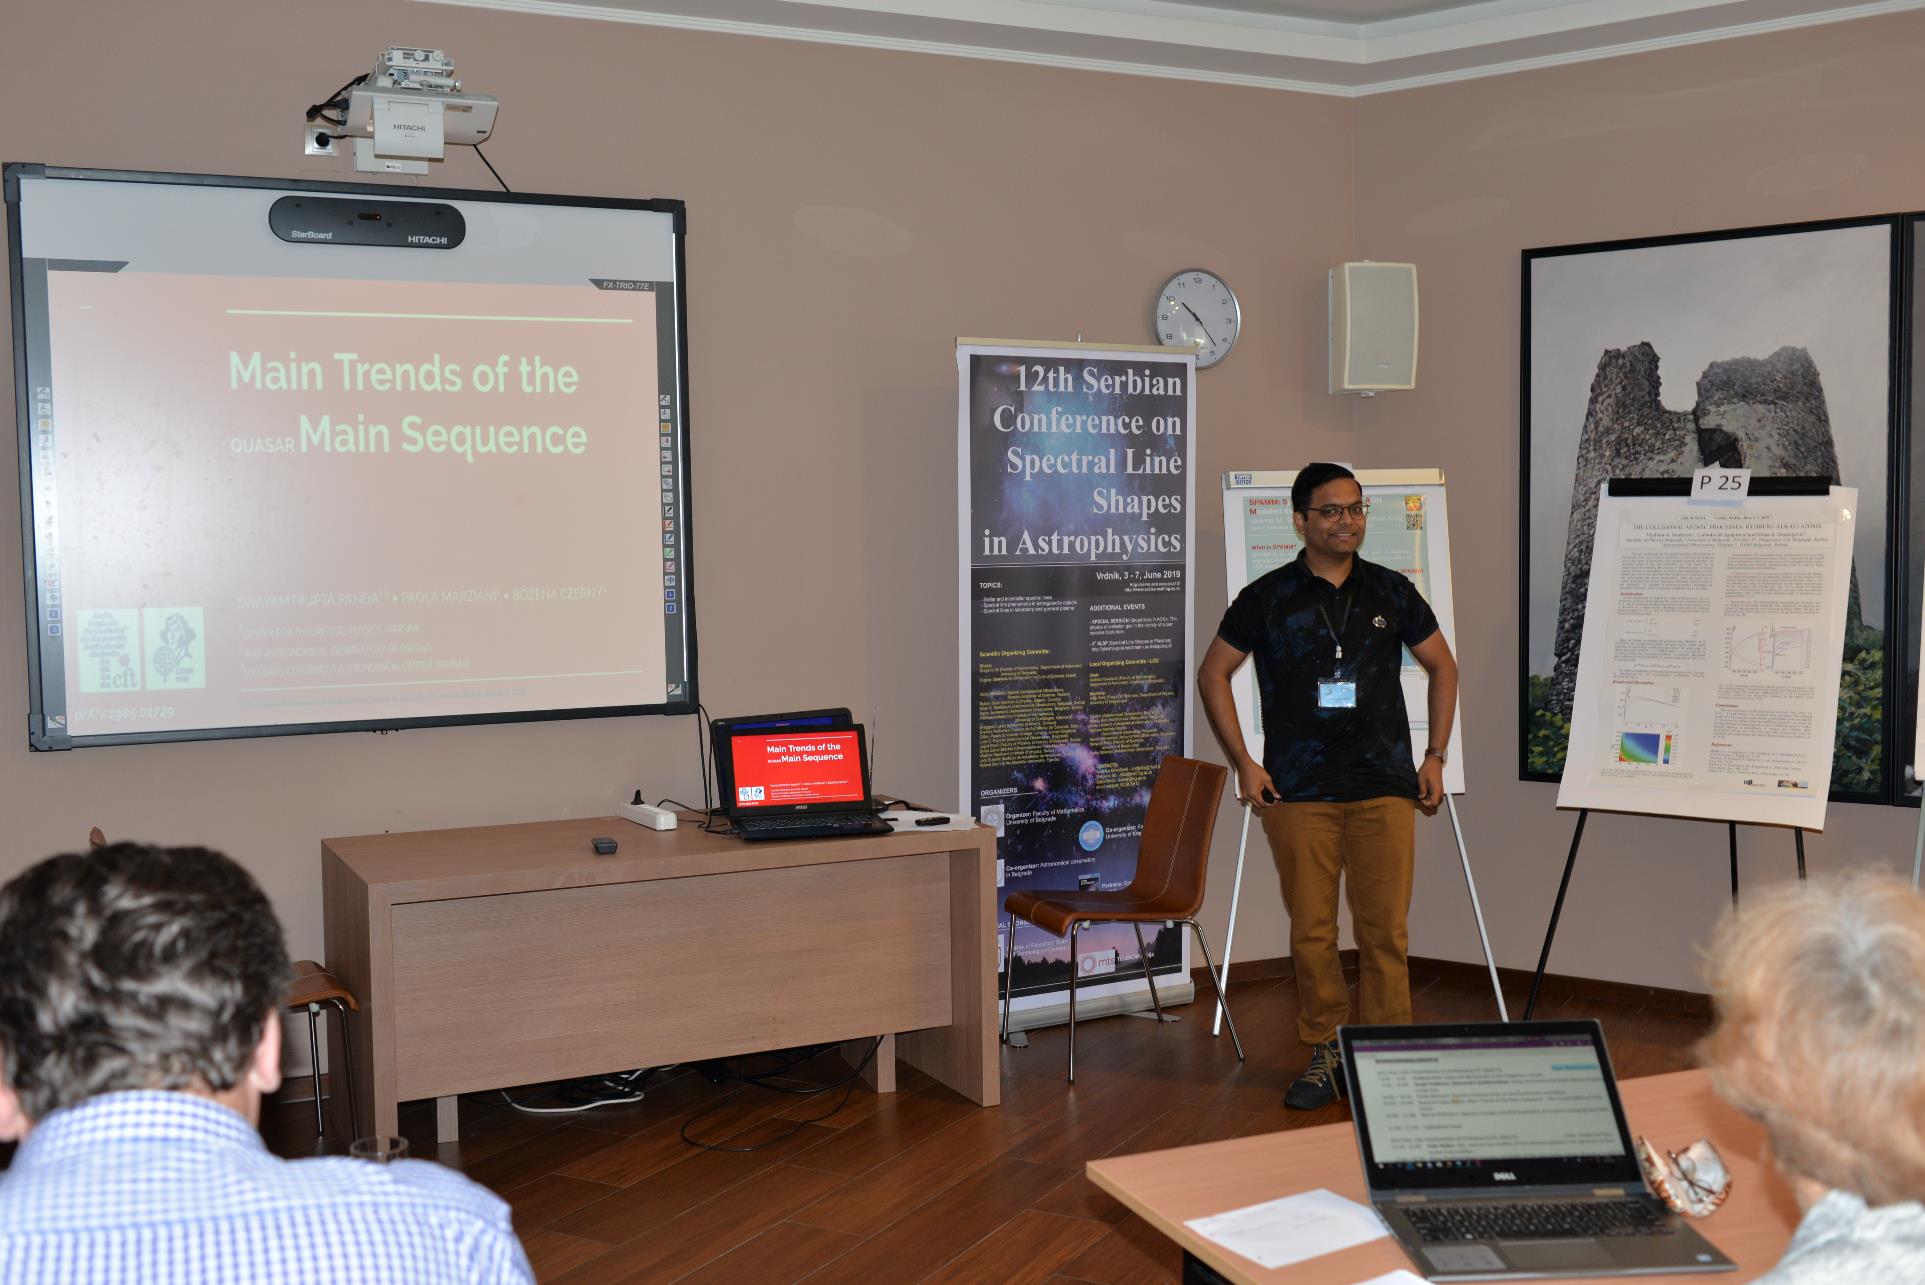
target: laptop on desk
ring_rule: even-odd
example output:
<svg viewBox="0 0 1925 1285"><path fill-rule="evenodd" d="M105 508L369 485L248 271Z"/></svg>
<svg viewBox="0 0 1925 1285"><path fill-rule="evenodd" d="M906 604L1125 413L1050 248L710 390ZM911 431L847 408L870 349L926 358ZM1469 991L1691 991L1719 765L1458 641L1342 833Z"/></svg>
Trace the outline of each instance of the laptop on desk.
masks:
<svg viewBox="0 0 1925 1285"><path fill-rule="evenodd" d="M1584 1020L1391 1026L1347 1026L1340 1029L1344 1070L1371 1203L1426 1278L1435 1281L1611 1276L1734 1270L1736 1265L1650 1192L1638 1164L1599 1025Z"/></svg>
<svg viewBox="0 0 1925 1285"><path fill-rule="evenodd" d="M891 827L877 813L872 796L863 727L841 719L794 721L796 715L718 721L712 724L717 776L728 818L739 835L746 840L855 836L893 833Z"/></svg>

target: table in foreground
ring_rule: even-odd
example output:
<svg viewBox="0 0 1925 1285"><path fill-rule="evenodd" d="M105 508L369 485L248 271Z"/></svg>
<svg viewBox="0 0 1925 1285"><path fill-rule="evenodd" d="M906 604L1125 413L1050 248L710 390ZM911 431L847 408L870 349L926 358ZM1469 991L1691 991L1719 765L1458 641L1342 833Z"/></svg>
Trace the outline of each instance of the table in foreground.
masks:
<svg viewBox="0 0 1925 1285"><path fill-rule="evenodd" d="M1266 1269L1202 1238L1184 1222L1318 1188L1368 1203L1352 1125L1343 1123L1090 1162L1087 1173L1096 1184L1220 1275L1241 1285L1352 1285L1413 1264L1390 1237L1279 1269ZM1724 1208L1695 1225L1739 1266L1738 1272L1634 1277L1642 1285L1741 1282L1762 1274L1778 1261L1800 1217L1789 1188L1765 1158L1763 1130L1717 1098L1706 1072L1695 1070L1625 1081L1619 1086L1633 1135L1648 1135L1658 1146L1679 1149L1702 1137L1711 1139L1734 1176L1734 1189Z"/></svg>
<svg viewBox="0 0 1925 1285"><path fill-rule="evenodd" d="M691 825L662 833L605 817L329 839L321 845L327 966L361 1001L354 1022L356 1090L372 1107L375 1134L395 1133L399 1101L436 1097L439 1140L455 1139L455 1102L462 1093L818 1043L884 1038L867 1077L879 1091L892 1091L896 1055L981 1105L1000 1102L994 978L994 839L991 830L923 831L872 837L748 843ZM600 834L619 839L617 855L596 857L589 841Z"/></svg>

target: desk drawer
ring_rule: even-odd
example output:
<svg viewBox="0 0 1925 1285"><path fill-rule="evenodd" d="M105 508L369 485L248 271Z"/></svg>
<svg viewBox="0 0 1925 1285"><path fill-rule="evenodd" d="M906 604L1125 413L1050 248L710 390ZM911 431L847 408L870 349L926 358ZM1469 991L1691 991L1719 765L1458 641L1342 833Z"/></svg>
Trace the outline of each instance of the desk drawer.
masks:
<svg viewBox="0 0 1925 1285"><path fill-rule="evenodd" d="M397 1097L403 1100L945 1025L952 1021L949 856L926 855L397 905L392 912Z"/></svg>

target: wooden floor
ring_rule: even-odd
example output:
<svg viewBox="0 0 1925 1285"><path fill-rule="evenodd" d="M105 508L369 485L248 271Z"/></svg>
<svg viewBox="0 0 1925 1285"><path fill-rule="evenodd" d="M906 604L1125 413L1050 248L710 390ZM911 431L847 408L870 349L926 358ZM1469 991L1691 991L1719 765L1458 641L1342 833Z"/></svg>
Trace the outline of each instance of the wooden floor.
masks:
<svg viewBox="0 0 1925 1285"><path fill-rule="evenodd" d="M1176 1025L1115 1016L1079 1026L1077 1084L1065 1084L1063 1030L1033 1031L1028 1049L1004 1049L1004 1105L983 1110L905 1066L902 1092L886 1097L858 1090L841 1110L751 1154L696 1150L679 1138L683 1120L725 1093L689 1071L662 1080L643 1102L571 1116L529 1116L485 1095L463 1100L460 1144L435 1146L431 1104L409 1104L402 1117L414 1154L454 1165L507 1199L531 1260L542 1281L812 1282L1084 1282L1119 1285L1177 1280L1176 1249L1093 1187L1082 1174L1088 1159L1345 1120L1340 1103L1313 1113L1285 1112L1281 1093L1308 1057L1296 1037L1294 984L1273 978L1232 984L1232 998L1250 1060L1239 1066L1228 1039L1209 1036L1210 1004L1192 1003ZM1538 1015L1600 1017L1619 1076L1626 1078L1686 1068L1706 1020L1663 1007L1564 993L1541 1002ZM697 1125L699 1137L739 1147L769 1141L835 1102L751 1088ZM1417 1021L1494 1018L1491 994L1463 977L1417 978ZM278 1105L263 1128L282 1155L314 1153L312 1105ZM831 1054L818 1075L843 1071Z"/></svg>

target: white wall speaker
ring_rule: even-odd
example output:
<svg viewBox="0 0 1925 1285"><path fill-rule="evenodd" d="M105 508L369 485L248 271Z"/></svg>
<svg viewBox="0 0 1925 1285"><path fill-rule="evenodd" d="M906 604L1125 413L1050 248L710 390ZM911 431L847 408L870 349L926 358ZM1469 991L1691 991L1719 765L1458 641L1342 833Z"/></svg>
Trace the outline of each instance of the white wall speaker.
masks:
<svg viewBox="0 0 1925 1285"><path fill-rule="evenodd" d="M1370 394L1384 390L1406 390L1415 388L1418 345L1418 300L1415 264L1366 262L1344 263L1329 273L1329 392Z"/></svg>

